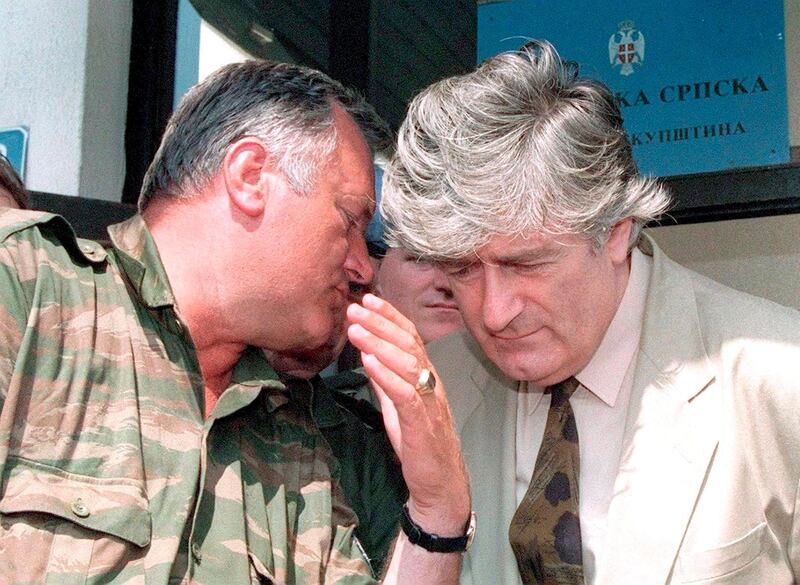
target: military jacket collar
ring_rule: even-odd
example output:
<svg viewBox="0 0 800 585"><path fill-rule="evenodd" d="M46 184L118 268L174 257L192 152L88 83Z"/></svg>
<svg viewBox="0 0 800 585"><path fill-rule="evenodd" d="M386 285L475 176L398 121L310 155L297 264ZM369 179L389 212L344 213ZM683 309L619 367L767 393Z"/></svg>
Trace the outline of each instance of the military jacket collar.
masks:
<svg viewBox="0 0 800 585"><path fill-rule="evenodd" d="M141 215L137 214L124 222L110 226L108 230L112 243L118 254L120 265L132 286L137 296L144 305L152 309L168 307L176 303L156 246L148 228Z"/></svg>

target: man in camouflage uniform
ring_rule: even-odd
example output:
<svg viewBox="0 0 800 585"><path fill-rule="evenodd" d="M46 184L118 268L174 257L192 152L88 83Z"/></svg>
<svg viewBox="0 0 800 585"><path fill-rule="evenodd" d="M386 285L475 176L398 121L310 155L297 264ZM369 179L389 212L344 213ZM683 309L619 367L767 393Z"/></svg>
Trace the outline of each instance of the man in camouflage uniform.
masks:
<svg viewBox="0 0 800 585"><path fill-rule="evenodd" d="M174 115L144 184L139 215L110 229L112 250L78 239L63 219L49 214L7 210L0 213L0 478L0 583L374 583L374 578L353 534L357 520L341 494L338 463L312 419L314 395L306 383L282 381L259 348L268 348L289 364L312 357L327 362L343 325L349 283L362 284L372 279L362 234L374 206L370 152L386 135L372 112L361 100L318 72L294 66L250 62L226 67L190 92ZM409 490L409 513L424 530L444 536L462 535L470 512L467 482L443 392L420 397L411 385L394 383L384 391L387 430L400 457ZM457 582L461 555L429 553L399 536L385 582ZM412 334L407 351L418 342Z"/></svg>

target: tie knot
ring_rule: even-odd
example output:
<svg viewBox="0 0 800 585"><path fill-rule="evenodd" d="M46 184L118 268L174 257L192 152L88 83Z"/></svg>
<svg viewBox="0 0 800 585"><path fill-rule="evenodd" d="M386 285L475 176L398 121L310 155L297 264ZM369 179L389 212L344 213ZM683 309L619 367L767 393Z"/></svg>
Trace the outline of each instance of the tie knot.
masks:
<svg viewBox="0 0 800 585"><path fill-rule="evenodd" d="M548 389L551 394L551 407L558 407L568 401L580 384L575 377L570 377L563 381L548 387Z"/></svg>

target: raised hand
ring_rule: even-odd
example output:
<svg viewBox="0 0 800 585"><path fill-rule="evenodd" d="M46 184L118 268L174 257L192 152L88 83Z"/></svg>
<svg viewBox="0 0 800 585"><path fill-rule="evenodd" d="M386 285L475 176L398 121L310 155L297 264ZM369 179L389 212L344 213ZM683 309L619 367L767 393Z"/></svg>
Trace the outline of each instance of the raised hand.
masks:
<svg viewBox="0 0 800 585"><path fill-rule="evenodd" d="M410 496L409 509L413 519L427 531L443 536L463 535L470 513L470 502L468 481L444 388L427 356L424 345L413 324L387 302L369 293L363 299L361 305L351 304L347 312L350 323L348 334L351 341L362 353L362 362L380 402L388 435L400 460ZM432 392L420 385L427 369L436 381Z"/></svg>

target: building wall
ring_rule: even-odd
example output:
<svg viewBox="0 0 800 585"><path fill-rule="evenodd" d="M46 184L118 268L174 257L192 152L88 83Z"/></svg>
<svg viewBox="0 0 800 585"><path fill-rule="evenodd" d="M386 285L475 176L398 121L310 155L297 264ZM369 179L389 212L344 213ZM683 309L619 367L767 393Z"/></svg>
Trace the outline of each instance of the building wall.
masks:
<svg viewBox="0 0 800 585"><path fill-rule="evenodd" d="M738 290L768 298L781 304L800 309L800 214L772 217L756 218L680 226L663 227L647 230L664 251L673 259L684 265Z"/></svg>
<svg viewBox="0 0 800 585"><path fill-rule="evenodd" d="M81 127L83 119L84 68L75 66L76 62L83 63L86 46L86 25L89 7L83 2L67 2L60 9L58 0L36 2L36 6L11 0L0 0L0 20L2 27L0 38L0 52L3 56L0 66L0 127L23 125L29 128L28 162L26 171L28 188L66 194L77 194L79 188Z"/></svg>
<svg viewBox="0 0 800 585"><path fill-rule="evenodd" d="M130 34L132 17L131 0L90 0L87 27L87 47L85 56L84 95L84 115L81 148L80 196L116 201L120 201L125 174L126 153L124 141L128 93L128 81L130 50Z"/></svg>
<svg viewBox="0 0 800 585"><path fill-rule="evenodd" d="M119 201L124 175L124 138L131 9L130 0L0 0L0 127L26 125L30 130L26 182L29 189L67 195L82 195Z"/></svg>

